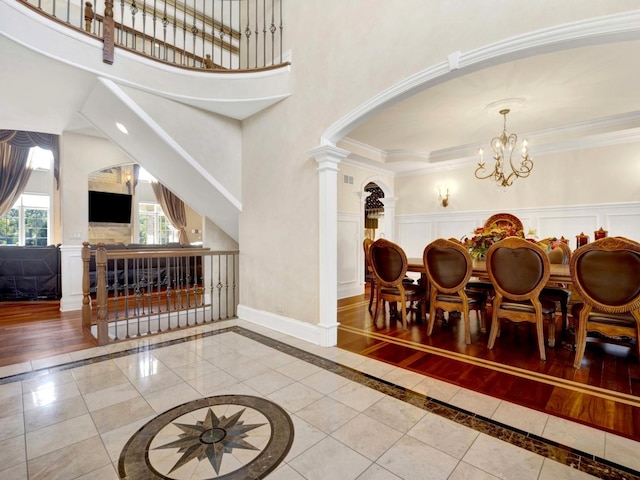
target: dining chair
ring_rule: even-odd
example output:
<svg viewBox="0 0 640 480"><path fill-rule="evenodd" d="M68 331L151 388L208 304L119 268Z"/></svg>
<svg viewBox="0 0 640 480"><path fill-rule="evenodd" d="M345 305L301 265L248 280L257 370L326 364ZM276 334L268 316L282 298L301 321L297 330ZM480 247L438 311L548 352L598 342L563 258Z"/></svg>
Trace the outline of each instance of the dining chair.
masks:
<svg viewBox="0 0 640 480"><path fill-rule="evenodd" d="M515 230L521 235L524 236L523 231L523 223L519 218L514 215L507 213L496 213L487 218L484 223L484 227L489 227L494 224L500 227L506 226L511 227Z"/></svg>
<svg viewBox="0 0 640 480"><path fill-rule="evenodd" d="M508 237L490 246L487 255L487 270L496 293L493 303L491 329L487 348L492 349L500 329L500 319L507 319L517 323L528 322L535 324L540 357L541 361L546 359L544 336L544 318L549 319L549 346L555 345L555 303L540 299L540 292L550 277L550 264L547 254L541 247L520 237Z"/></svg>
<svg viewBox="0 0 640 480"><path fill-rule="evenodd" d="M576 333L576 350L574 368L581 368L589 332L596 333L610 341L616 341L628 339L635 339L638 357L640 358L640 243L621 237L606 237L581 247L573 253L570 263L570 272L576 292L582 298L582 303L576 303L572 308L572 315L578 318L578 327Z"/></svg>
<svg viewBox="0 0 640 480"><path fill-rule="evenodd" d="M375 276L371 265L370 254L370 248L373 242L373 240L369 238L365 238L363 241L364 259L365 262L369 285L369 303L368 308L370 315L372 312L372 307L375 296Z"/></svg>
<svg viewBox="0 0 640 480"><path fill-rule="evenodd" d="M464 321L466 345L471 343L470 324L470 310L474 310L482 326L484 322L484 316L486 309L486 296L480 292L465 290L472 272L472 259L467 249L458 242L444 239L437 239L426 246L423 252L423 261L430 287L429 302L430 307L427 331L427 335L431 336L437 315L443 312L461 311Z"/></svg>
<svg viewBox="0 0 640 480"><path fill-rule="evenodd" d="M376 278L375 283L376 290L374 318L374 322L377 321L380 303L384 301L393 302L398 302L401 313L403 328L407 330L407 302L416 302L419 306L419 314L423 320L426 315L427 303L426 288L420 284L404 282L408 266L406 254L400 246L388 240L382 238L373 242L370 248L371 265Z"/></svg>
<svg viewBox="0 0 640 480"><path fill-rule="evenodd" d="M562 329L563 335L568 330L568 306L571 296L571 291L566 285L558 284L544 286L539 298L555 302L560 306L562 321ZM547 252L548 257L551 264L569 264L572 252L568 244L562 242L558 242L551 250Z"/></svg>

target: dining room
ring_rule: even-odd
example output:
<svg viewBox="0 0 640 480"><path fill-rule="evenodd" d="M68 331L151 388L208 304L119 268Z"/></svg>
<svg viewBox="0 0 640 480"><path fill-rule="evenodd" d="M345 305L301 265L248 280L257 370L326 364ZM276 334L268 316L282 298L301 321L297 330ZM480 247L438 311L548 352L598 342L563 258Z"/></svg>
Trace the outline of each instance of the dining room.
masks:
<svg viewBox="0 0 640 480"><path fill-rule="evenodd" d="M594 43L550 48L535 47L502 56L500 44L481 52L495 61L461 69L466 59L452 54L447 64L410 94L399 95L400 84L379 95L387 103L375 109L336 144L351 153L340 164L337 189L338 211L338 345L343 348L483 393L600 428L639 438L638 358L633 346L610 343L594 337L589 339L580 368L575 368L575 318L556 322L556 345L545 348L546 360L540 358L536 327L527 323L501 322L500 335L489 350L490 327L482 327L474 311L470 315L468 343L463 321L451 314L453 321L436 321L431 335L427 335L428 323L408 316L407 328L386 309L376 324L368 308L370 290L362 241L385 239L400 245L408 259L420 259L426 246L437 239L453 239L466 243L496 213L507 212L520 220L524 237L534 242L551 238L563 239L571 251L592 243L605 230L608 236L640 240L638 134L640 91L629 82L635 41L608 38ZM553 266L566 272L561 284L571 283L566 266ZM418 282L422 272L408 271L408 276ZM572 292L568 311L580 298Z"/></svg>
<svg viewBox="0 0 640 480"><path fill-rule="evenodd" d="M582 233L572 240L578 244L571 246L568 238L556 237L541 240L525 235L521 219L510 213L498 213L488 217L485 223L462 241L454 238L425 242L423 255L407 254L399 244L383 239L365 243L364 258L373 265L362 294L341 299L338 306L339 331L338 347L442 381L535 410L640 440L640 364L638 359L637 322L627 313L638 308L639 284L636 261L640 259L640 248L636 242L620 236L610 237L604 229L595 229L593 239ZM539 333L535 323L513 321L504 314L496 300L496 292L505 293L497 285L497 262L492 256L497 246L519 239L518 249L529 248L547 258L544 275L534 273L535 281L543 283L546 288L560 287L569 293L567 298L569 314L563 316L559 304L552 298L552 320L539 323ZM606 336L591 325L581 331L581 307L591 304L593 283L604 283L605 296L612 291L629 290L634 299L628 302L616 300L617 304L625 304L629 330ZM377 270L371 248L379 243L381 247L391 245L401 252L398 262L405 267L398 273L403 290L410 291L416 285L423 285L431 305L426 311L413 297L406 305L406 321L397 297L376 296L392 287ZM450 254L446 254L441 268L450 284L462 281L465 303L445 309L435 299L450 301L454 291L434 292L434 286L440 287L429 268L428 251L444 247L461 251L468 260L467 277L451 280L455 267ZM593 271L586 261L603 254L600 246L604 241L608 248L620 249L631 255L618 262L607 256L601 271ZM507 276L521 282L532 268L518 252L513 265L503 266ZM484 291L485 310L466 303L478 289L478 284L488 286L492 292ZM544 303L541 285L536 291L536 302ZM489 244L488 250L477 251L477 246L485 243ZM386 253L378 256L388 262L391 256ZM607 309L602 303L597 303L597 308ZM590 270L588 278L582 270ZM614 270L614 263L623 270Z"/></svg>

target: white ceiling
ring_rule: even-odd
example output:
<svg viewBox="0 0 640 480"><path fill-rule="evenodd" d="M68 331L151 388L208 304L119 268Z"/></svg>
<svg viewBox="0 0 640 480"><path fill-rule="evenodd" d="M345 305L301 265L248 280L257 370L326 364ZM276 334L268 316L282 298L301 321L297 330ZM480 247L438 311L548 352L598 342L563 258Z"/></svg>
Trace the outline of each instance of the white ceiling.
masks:
<svg viewBox="0 0 640 480"><path fill-rule="evenodd" d="M341 143L347 150L365 152L357 156L364 164L377 166L395 173L399 173L433 167L442 168L448 163L474 158L479 147L489 150L490 139L499 134L503 127L503 117L497 112L505 106L512 109L507 118L507 130L528 139L532 154L567 140L597 134L609 134L640 127L640 88L638 81L640 41L628 41L570 49L518 60L484 69L437 85L391 106L351 131Z"/></svg>
<svg viewBox="0 0 640 480"><path fill-rule="evenodd" d="M355 153L352 157L365 164L400 174L428 168L445 168L449 165L474 161L478 147L488 148L491 139L502 130L502 117L497 113L503 100L517 99L506 103L512 110L507 119L508 130L528 139L532 155L555 148L563 141L581 139L594 134L613 134L640 128L640 90L638 80L640 41L636 40L575 48L526 58L490 67L438 84L383 110L350 132L340 145ZM31 51L0 34L0 49L3 53L3 63L13 74L3 75L0 93L0 128L28 129L54 133L72 130L90 134L92 130L77 113L95 85L95 75Z"/></svg>

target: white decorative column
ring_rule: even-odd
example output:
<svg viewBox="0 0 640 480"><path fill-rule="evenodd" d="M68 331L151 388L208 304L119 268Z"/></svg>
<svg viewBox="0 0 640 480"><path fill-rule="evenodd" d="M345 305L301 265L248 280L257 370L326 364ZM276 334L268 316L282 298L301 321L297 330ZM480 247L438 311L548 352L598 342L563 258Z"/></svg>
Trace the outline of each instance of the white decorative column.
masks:
<svg viewBox="0 0 640 480"><path fill-rule="evenodd" d="M385 197L378 199L383 203L384 207L384 234L385 238L391 241L396 241L394 240L395 220L395 206L397 201L397 197Z"/></svg>
<svg viewBox="0 0 640 480"><path fill-rule="evenodd" d="M61 253L61 266L62 296L60 302L60 310L63 311L81 310L82 306L83 295L82 282L83 272L82 249L82 245L61 245L60 249Z"/></svg>
<svg viewBox="0 0 640 480"><path fill-rule="evenodd" d="M319 182L319 314L320 346L335 346L337 342L337 330L338 326L337 317L337 182L340 162L351 152L330 145L316 147L308 152L318 162Z"/></svg>

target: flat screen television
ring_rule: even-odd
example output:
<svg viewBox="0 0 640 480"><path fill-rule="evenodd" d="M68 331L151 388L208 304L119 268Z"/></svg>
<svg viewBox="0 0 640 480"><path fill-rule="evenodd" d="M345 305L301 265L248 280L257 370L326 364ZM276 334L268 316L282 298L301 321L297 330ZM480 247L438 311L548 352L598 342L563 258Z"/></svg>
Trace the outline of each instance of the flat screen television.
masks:
<svg viewBox="0 0 640 480"><path fill-rule="evenodd" d="M90 223L116 223L127 224L131 223L132 201L132 195L126 194L95 191L89 190L89 217L88 219Z"/></svg>

